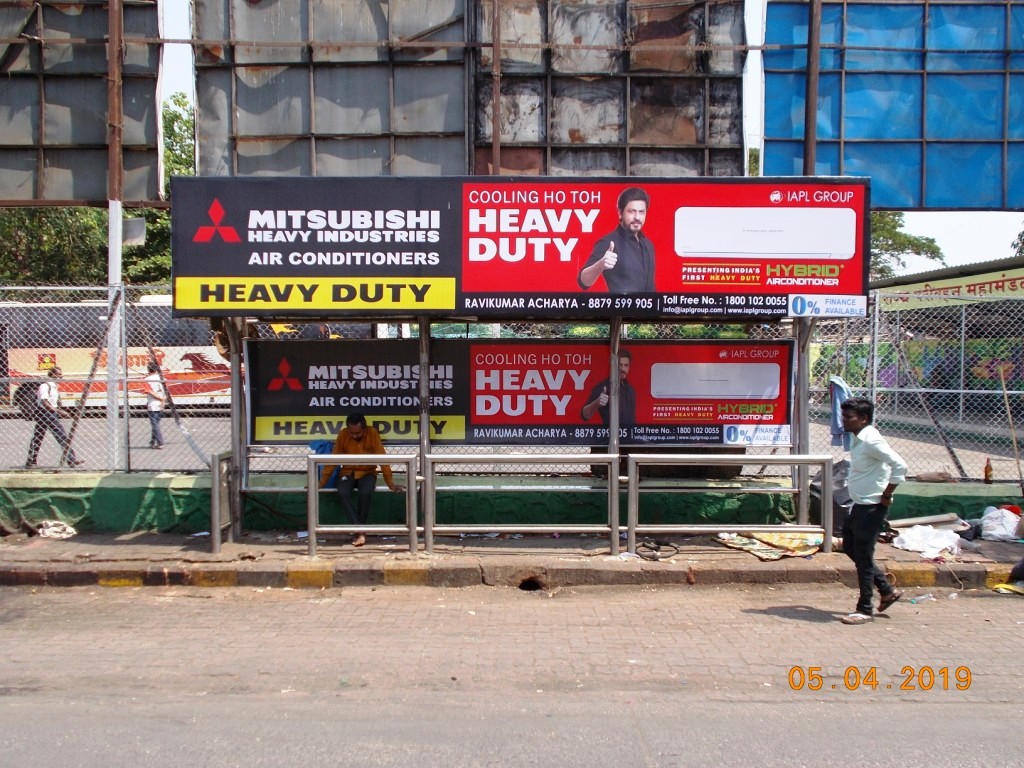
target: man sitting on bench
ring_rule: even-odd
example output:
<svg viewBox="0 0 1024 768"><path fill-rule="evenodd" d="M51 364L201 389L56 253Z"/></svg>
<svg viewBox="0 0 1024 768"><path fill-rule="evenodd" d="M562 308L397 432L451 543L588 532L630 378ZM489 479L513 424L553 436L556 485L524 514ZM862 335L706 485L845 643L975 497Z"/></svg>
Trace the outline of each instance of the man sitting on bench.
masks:
<svg viewBox="0 0 1024 768"><path fill-rule="evenodd" d="M341 507L355 526L365 526L369 518L371 502L377 480L377 465L347 465L341 465L337 487ZM385 452L379 432L375 427L368 426L364 414L352 413L346 418L346 425L338 434L333 447L333 454L384 454ZM401 492L405 488L395 483L390 465L384 464L379 466L386 484L392 491ZM356 533L352 541L353 546L362 547L366 540L365 533L361 531ZM324 471L319 486L324 487L334 473ZM358 493L357 505L353 507L351 496L353 491Z"/></svg>

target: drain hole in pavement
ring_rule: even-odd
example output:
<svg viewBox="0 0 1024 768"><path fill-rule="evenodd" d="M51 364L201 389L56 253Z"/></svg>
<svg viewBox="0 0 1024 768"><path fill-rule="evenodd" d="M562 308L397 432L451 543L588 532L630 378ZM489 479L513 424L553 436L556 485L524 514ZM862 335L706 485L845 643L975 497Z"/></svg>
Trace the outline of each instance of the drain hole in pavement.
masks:
<svg viewBox="0 0 1024 768"><path fill-rule="evenodd" d="M535 591L542 590L545 588L542 582L536 576L532 576L524 579L519 585L519 589L525 591Z"/></svg>

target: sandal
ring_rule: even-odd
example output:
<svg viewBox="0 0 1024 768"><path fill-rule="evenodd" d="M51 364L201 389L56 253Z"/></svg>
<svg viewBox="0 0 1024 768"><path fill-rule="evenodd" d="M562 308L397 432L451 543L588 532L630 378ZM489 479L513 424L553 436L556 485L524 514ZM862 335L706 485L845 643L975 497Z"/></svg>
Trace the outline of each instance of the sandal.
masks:
<svg viewBox="0 0 1024 768"><path fill-rule="evenodd" d="M879 614L883 612L894 603L901 599L903 593L895 590L888 595L882 595L880 601L878 609Z"/></svg>

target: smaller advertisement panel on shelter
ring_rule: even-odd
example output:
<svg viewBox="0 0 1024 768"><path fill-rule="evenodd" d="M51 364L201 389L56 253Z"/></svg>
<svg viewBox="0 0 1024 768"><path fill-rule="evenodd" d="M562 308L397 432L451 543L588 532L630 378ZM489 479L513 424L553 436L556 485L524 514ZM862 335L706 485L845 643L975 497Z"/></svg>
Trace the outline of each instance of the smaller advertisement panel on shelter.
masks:
<svg viewBox="0 0 1024 768"><path fill-rule="evenodd" d="M624 445L789 445L791 441L793 346L791 341L630 342L621 348L613 369L608 345L601 342L435 340L428 369L430 441L440 444L601 446L609 444L614 374L617 379L620 440ZM389 444L414 444L419 441L420 371L417 342L405 340L300 342L247 341L245 370L250 401L249 439L254 444L299 444L336 435L348 414L360 411Z"/></svg>

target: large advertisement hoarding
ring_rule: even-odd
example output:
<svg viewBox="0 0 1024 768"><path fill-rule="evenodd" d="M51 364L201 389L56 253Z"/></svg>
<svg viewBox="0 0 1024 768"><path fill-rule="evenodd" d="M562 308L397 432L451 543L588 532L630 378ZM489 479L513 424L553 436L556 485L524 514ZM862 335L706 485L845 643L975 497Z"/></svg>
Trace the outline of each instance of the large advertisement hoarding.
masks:
<svg viewBox="0 0 1024 768"><path fill-rule="evenodd" d="M837 175L857 174L871 177L875 210L1024 210L1024 134L1021 130L1024 99L1024 8L1020 1L901 0L897 2L826 0L821 5L820 56L816 62L816 97L815 168ZM806 87L812 4L804 0L774 0L759 4L764 11L762 60L764 73L763 160L767 173L799 174L806 164Z"/></svg>
<svg viewBox="0 0 1024 768"><path fill-rule="evenodd" d="M434 340L428 373L430 441L439 444L508 445L608 445L611 356L606 342ZM791 445L793 346L791 341L679 342L631 342L622 346L614 369L619 378L620 441L625 445ZM419 439L420 390L417 341L366 341L288 342L267 340L247 342L245 371L249 401L249 441L254 444L302 444L335 436L350 413L362 412L389 444L416 444Z"/></svg>
<svg viewBox="0 0 1024 768"><path fill-rule="evenodd" d="M867 312L869 193L867 180L804 178L715 179L517 180L445 177L428 179L222 178L174 178L172 262L175 316L245 315L259 317L412 316L589 319L617 316L642 319L721 321L807 316L862 316Z"/></svg>

